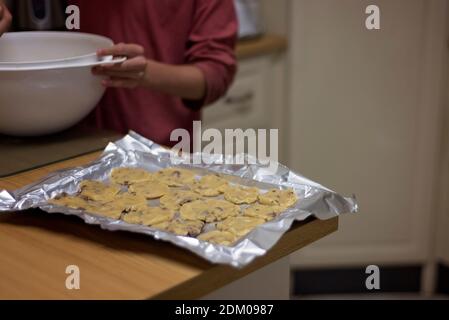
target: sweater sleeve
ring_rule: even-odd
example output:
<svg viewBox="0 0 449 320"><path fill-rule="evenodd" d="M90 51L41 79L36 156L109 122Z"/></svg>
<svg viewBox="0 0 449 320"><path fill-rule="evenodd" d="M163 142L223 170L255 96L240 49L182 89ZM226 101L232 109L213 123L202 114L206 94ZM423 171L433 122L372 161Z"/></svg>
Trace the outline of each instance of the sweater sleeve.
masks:
<svg viewBox="0 0 449 320"><path fill-rule="evenodd" d="M184 101L187 106L195 109L214 102L225 94L233 80L237 69L236 59L234 50L236 42L238 25L233 0L196 0L196 7L193 19L193 23L187 45L187 50L185 56L185 62L196 66L203 72L206 82L206 93L204 98L199 101Z"/></svg>

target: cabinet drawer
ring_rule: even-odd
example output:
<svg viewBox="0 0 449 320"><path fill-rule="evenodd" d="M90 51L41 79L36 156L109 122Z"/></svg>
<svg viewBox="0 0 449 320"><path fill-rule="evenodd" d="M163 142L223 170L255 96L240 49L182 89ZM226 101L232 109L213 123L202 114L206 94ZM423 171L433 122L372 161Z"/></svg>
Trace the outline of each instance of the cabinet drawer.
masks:
<svg viewBox="0 0 449 320"><path fill-rule="evenodd" d="M266 89L268 65L262 60L258 60L240 64L240 69L233 84L226 95L216 103L206 108L203 112L203 121L205 127L211 127L219 129L228 128L254 128L262 126L269 122L269 116L266 110L266 99L265 95L269 94Z"/></svg>

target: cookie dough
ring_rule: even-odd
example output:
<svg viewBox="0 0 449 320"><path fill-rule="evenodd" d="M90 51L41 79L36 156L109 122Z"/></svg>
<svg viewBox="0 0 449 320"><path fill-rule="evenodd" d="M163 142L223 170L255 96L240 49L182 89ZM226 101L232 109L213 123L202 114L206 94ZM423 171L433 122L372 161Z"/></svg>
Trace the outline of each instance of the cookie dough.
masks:
<svg viewBox="0 0 449 320"><path fill-rule="evenodd" d="M283 208L279 206L274 206L258 204L256 204L247 208L243 211L243 215L249 217L260 218L266 220L264 221L269 221L273 219L280 214L283 210Z"/></svg>
<svg viewBox="0 0 449 320"><path fill-rule="evenodd" d="M66 207L74 209L82 209L82 210L88 207L88 202L87 200L77 196L62 195L64 196L59 196L55 198L49 200L48 203L59 206Z"/></svg>
<svg viewBox="0 0 449 320"><path fill-rule="evenodd" d="M114 168L110 175L110 180L114 183L122 185L131 185L140 182L149 181L153 179L153 175L149 172L145 170L140 168L121 167L119 168Z"/></svg>
<svg viewBox="0 0 449 320"><path fill-rule="evenodd" d="M192 190L204 196L208 197L212 197L220 195L228 184L226 180L217 175L207 175L202 177L199 181L195 181L191 186Z"/></svg>
<svg viewBox="0 0 449 320"><path fill-rule="evenodd" d="M258 189L254 187L250 188L246 188L241 186L230 186L224 189L224 195L225 199L235 204L250 204L256 202L258 198L259 193L259 189Z"/></svg>
<svg viewBox="0 0 449 320"><path fill-rule="evenodd" d="M128 189L129 192L134 194L143 196L147 199L156 199L161 197L168 193L169 193L169 187L165 184L155 181L146 181L144 182L138 182L131 185Z"/></svg>
<svg viewBox="0 0 449 320"><path fill-rule="evenodd" d="M118 220L121 216L124 211L124 209L120 206L113 202L109 202L111 203L93 203L84 208L86 212L93 214L102 216L114 219L114 220Z"/></svg>
<svg viewBox="0 0 449 320"><path fill-rule="evenodd" d="M183 219L190 220L199 220L204 221L209 223L223 220L229 217L238 215L240 211L240 207L229 202L224 200L210 199L204 200L199 200L188 203L182 206L180 210L180 215Z"/></svg>
<svg viewBox="0 0 449 320"><path fill-rule="evenodd" d="M161 198L160 199L160 205L165 208L174 209L172 210L177 210L183 205L190 202L197 200L201 198L200 195L194 192L187 190L172 190Z"/></svg>
<svg viewBox="0 0 449 320"><path fill-rule="evenodd" d="M147 201L145 197L141 195L137 195L126 192L127 193L118 194L112 202L114 205L120 208L125 212L135 211L140 210L142 210L147 207Z"/></svg>
<svg viewBox="0 0 449 320"><path fill-rule="evenodd" d="M122 207L118 206L113 202L106 202L90 201L85 199L78 196L62 196L49 200L48 202L55 205L67 207L72 209L83 210L89 213L107 217L115 219L119 219L123 211Z"/></svg>
<svg viewBox="0 0 449 320"><path fill-rule="evenodd" d="M79 190L80 197L83 197L89 200L99 201L106 202L112 201L117 195L120 191L120 187L113 185L109 185L99 181L91 180L85 180L80 183Z"/></svg>
<svg viewBox="0 0 449 320"><path fill-rule="evenodd" d="M176 213L172 210L167 209L158 207L148 207L143 210L134 211L126 214L123 218L125 222L133 224L140 224L144 225L151 226L169 221L173 219Z"/></svg>
<svg viewBox="0 0 449 320"><path fill-rule="evenodd" d="M172 187L180 187L185 186L191 184L195 181L195 172L184 169L178 168L167 168L156 172L155 177L156 180L165 184Z"/></svg>
<svg viewBox="0 0 449 320"><path fill-rule="evenodd" d="M225 231L214 230L209 232L201 234L197 238L200 240L208 242L215 244L221 244L219 245L229 246L233 244L237 239L236 235L230 232L226 231Z"/></svg>
<svg viewBox="0 0 449 320"><path fill-rule="evenodd" d="M244 216L239 216L237 217L231 217L217 224L217 229L221 231L227 231L232 233L239 237L241 237L247 234L253 229L259 225L265 223L265 220L261 218L248 217Z"/></svg>
<svg viewBox="0 0 449 320"><path fill-rule="evenodd" d="M273 205L280 206L284 208L287 208L294 205L298 199L295 193L292 189L283 190L275 189L271 189L264 193L259 195L259 203L267 205Z"/></svg>
<svg viewBox="0 0 449 320"><path fill-rule="evenodd" d="M165 222L158 224L153 225L154 228L172 233L182 236L189 236L194 237L201 233L204 225L204 222L197 220L185 221L187 220L175 220L173 221Z"/></svg>

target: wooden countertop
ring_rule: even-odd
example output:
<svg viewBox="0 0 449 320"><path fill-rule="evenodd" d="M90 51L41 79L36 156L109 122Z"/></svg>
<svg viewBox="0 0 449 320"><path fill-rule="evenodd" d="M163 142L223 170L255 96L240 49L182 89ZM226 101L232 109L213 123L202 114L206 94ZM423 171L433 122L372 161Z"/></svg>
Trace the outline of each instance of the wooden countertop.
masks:
<svg viewBox="0 0 449 320"><path fill-rule="evenodd" d="M282 52L286 50L288 46L287 40L285 37L276 35L265 35L252 39L245 40L241 40L237 43L236 50L236 54L238 59L244 59L265 54L277 53Z"/></svg>
<svg viewBox="0 0 449 320"><path fill-rule="evenodd" d="M265 256L259 258L243 269L237 269L227 266L211 264L187 251L165 242L155 240L148 236L125 232L112 232L103 230L98 227L85 224L81 219L60 214L48 214L35 209L25 212L0 214L0 299L146 299L150 298L163 299L192 299L201 297L217 289L291 253L337 230L338 218L324 221L314 219L295 224ZM95 153L54 164L0 180L0 189L15 189L33 182L55 170L85 164L97 158L100 153ZM65 271L68 265L77 265L80 269L80 290L66 290L65 285L66 276Z"/></svg>
<svg viewBox="0 0 449 320"><path fill-rule="evenodd" d="M111 131L79 126L75 126L65 131L50 135L35 137L16 137L0 135L0 168L0 179L21 172L27 171L47 165L90 153L104 149L110 141L115 141L124 136Z"/></svg>

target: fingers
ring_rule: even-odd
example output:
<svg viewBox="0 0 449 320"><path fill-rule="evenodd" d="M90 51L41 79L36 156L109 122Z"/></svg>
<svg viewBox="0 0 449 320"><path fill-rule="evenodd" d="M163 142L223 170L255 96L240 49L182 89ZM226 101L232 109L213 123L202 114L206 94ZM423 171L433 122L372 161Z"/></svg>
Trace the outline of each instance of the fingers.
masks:
<svg viewBox="0 0 449 320"><path fill-rule="evenodd" d="M147 63L147 59L142 56L127 60L122 63L118 64L102 65L98 67L95 68L99 70L100 71L141 71L145 70Z"/></svg>
<svg viewBox="0 0 449 320"><path fill-rule="evenodd" d="M95 75L108 77L108 80L103 81L103 85L110 87L116 87L133 88L139 85L145 77L145 75L147 64L147 60L143 57L138 57L126 61L123 63L116 65L105 65L94 67L91 72Z"/></svg>
<svg viewBox="0 0 449 320"><path fill-rule="evenodd" d="M142 78L143 77L143 73L141 72L117 72L111 71L97 72L93 71L93 73L94 75L111 77L117 78L121 78L138 80Z"/></svg>
<svg viewBox="0 0 449 320"><path fill-rule="evenodd" d="M135 88L139 85L139 81L128 79L113 77L102 81L102 83L105 87L116 88L127 88L131 89Z"/></svg>
<svg viewBox="0 0 449 320"><path fill-rule="evenodd" d="M101 49L97 51L97 55L102 56L112 55L115 56L124 56L132 58L133 57L139 56L144 54L144 49L142 46L135 44L128 44L120 43L108 48Z"/></svg>
<svg viewBox="0 0 449 320"><path fill-rule="evenodd" d="M92 68L92 73L96 75L108 77L101 82L105 87L122 88L134 88L140 85L145 77L145 73L147 66L147 60L144 56L144 49L142 46L135 44L126 44L120 43L110 48L101 49L96 53L100 56L112 55L113 56L127 56L129 59L119 64L106 64Z"/></svg>

